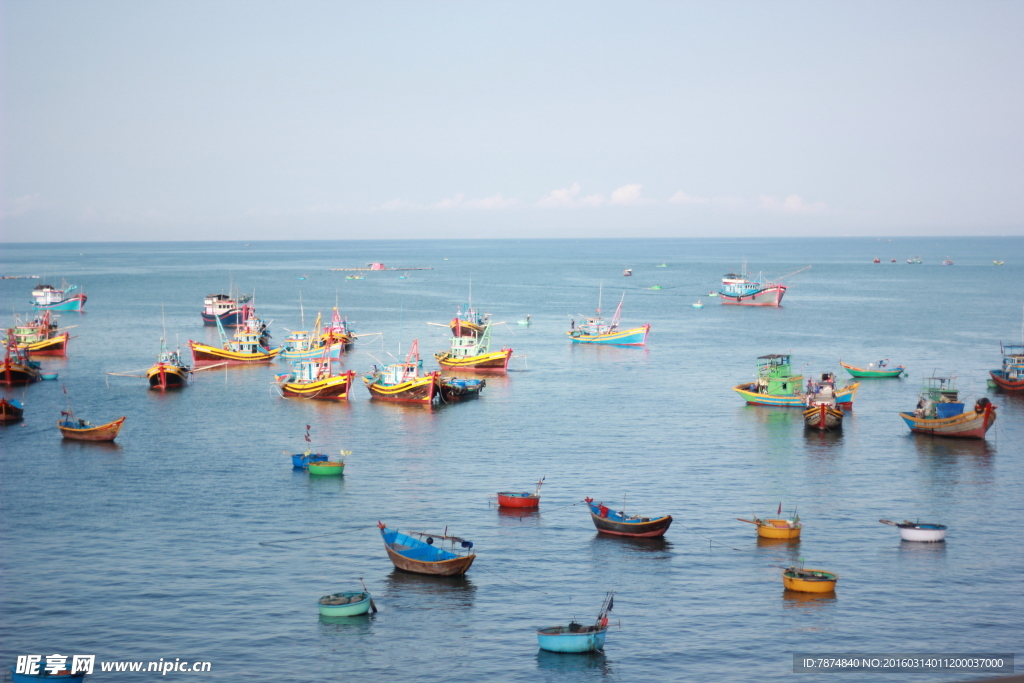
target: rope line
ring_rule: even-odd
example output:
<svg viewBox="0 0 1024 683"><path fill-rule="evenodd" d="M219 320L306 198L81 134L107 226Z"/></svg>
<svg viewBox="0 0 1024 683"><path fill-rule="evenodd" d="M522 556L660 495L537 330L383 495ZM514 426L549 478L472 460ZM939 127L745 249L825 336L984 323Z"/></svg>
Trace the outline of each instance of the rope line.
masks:
<svg viewBox="0 0 1024 683"><path fill-rule="evenodd" d="M683 528L704 538L710 542L720 545L726 548L741 552L749 552L749 550L745 550L736 548L725 544L715 540L709 537L694 529L689 528L682 524L678 524L678 526L682 526Z"/></svg>
<svg viewBox="0 0 1024 683"><path fill-rule="evenodd" d="M264 546L275 544L304 540L334 535L346 534L371 528L377 525L369 525L371 526L366 526L339 532L333 532L311 536L274 541L263 542L259 542L259 545Z"/></svg>
<svg viewBox="0 0 1024 683"><path fill-rule="evenodd" d="M526 588L532 590L537 590L544 594L550 594L548 592L533 586L528 586L517 582L507 578L502 575L495 572L484 567L477 567L478 570L482 570L487 572L493 574L503 580L518 586Z"/></svg>

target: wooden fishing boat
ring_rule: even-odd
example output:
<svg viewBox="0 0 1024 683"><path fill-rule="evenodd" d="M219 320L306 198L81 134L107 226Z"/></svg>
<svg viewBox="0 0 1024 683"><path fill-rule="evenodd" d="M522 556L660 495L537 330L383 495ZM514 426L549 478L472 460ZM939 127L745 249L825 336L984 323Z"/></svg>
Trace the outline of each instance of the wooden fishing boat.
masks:
<svg viewBox="0 0 1024 683"><path fill-rule="evenodd" d="M728 305L757 306L780 306L783 297L787 289L787 285L777 282L764 281L760 276L754 280L748 279L753 275L746 273L746 261L740 273L728 273L723 277L718 294L723 304Z"/></svg>
<svg viewBox="0 0 1024 683"><path fill-rule="evenodd" d="M68 285L64 282L61 290L47 284L37 286L32 291L33 300L32 306L38 310L75 311L81 311L88 298L84 293L72 294L78 289L78 285Z"/></svg>
<svg viewBox="0 0 1024 683"><path fill-rule="evenodd" d="M923 260L919 257L912 257L914 258L909 258L906 260L908 264L923 264Z"/></svg>
<svg viewBox="0 0 1024 683"><path fill-rule="evenodd" d="M997 370L991 370L989 374L997 387L1005 391L1013 392L1024 391L1024 345L1004 345L1000 342L1001 353L1003 357L1001 368Z"/></svg>
<svg viewBox="0 0 1024 683"><path fill-rule="evenodd" d="M343 350L348 350L354 343L357 338L347 319L340 316L338 308L334 306L331 321L325 324L321 332L321 341L331 344L340 342L343 346Z"/></svg>
<svg viewBox="0 0 1024 683"><path fill-rule="evenodd" d="M289 398L305 398L309 399L347 401L355 376L355 371L335 372L333 368L334 362L328 355L326 346L319 359L297 361L292 364L292 373L276 375L277 384L283 396Z"/></svg>
<svg viewBox="0 0 1024 683"><path fill-rule="evenodd" d="M905 520L900 523L892 522L888 520L879 520L879 522L887 525L899 527L900 531L900 535L902 540L918 542L944 542L946 533L948 527L940 524L913 522Z"/></svg>
<svg viewBox="0 0 1024 683"><path fill-rule="evenodd" d="M178 350L172 351L168 350L165 339L161 338L161 350L158 356L156 364L149 368L146 372L146 376L150 389L163 390L181 388L187 385L192 370L183 360Z"/></svg>
<svg viewBox="0 0 1024 683"><path fill-rule="evenodd" d="M784 569L782 576L785 589L798 592L815 593L826 593L834 591L838 578L837 574L822 570L791 567Z"/></svg>
<svg viewBox="0 0 1024 683"><path fill-rule="evenodd" d="M512 353L512 348L503 348L499 351L490 352L490 344L492 324L488 315L480 316L470 309L472 321L463 321L458 315L449 325L453 333L448 351L438 352L433 354L442 368L481 372L506 372Z"/></svg>
<svg viewBox="0 0 1024 683"><path fill-rule="evenodd" d="M613 608L613 600L614 592L608 592L603 603L597 619L593 625L585 626L574 621L570 622L567 626L559 626L544 628L537 630L538 645L541 649L553 652L566 653L584 653L602 650L605 644L607 631L609 623L608 614Z"/></svg>
<svg viewBox="0 0 1024 683"><path fill-rule="evenodd" d="M799 516L795 515L793 519L775 518L762 519L755 516L754 520L749 520L738 518L737 520L757 525L757 535L762 538L795 540L799 538L802 530L802 524L799 520ZM781 506L779 514L781 515Z"/></svg>
<svg viewBox="0 0 1024 683"><path fill-rule="evenodd" d="M318 602L319 615L332 617L347 616L355 616L369 613L371 605L371 593L361 591L337 593L321 597Z"/></svg>
<svg viewBox="0 0 1024 683"><path fill-rule="evenodd" d="M442 376L437 375L437 390L440 402L449 403L478 397L486 385L486 380L480 379L468 379Z"/></svg>
<svg viewBox="0 0 1024 683"><path fill-rule="evenodd" d="M266 324L254 316L249 318L236 331L233 339L229 340L219 319L216 320L221 339L221 348L190 340L189 343L195 363L225 362L231 364L270 363L280 353L280 347L271 349L265 344L266 332Z"/></svg>
<svg viewBox="0 0 1024 683"><path fill-rule="evenodd" d="M473 309L471 301L464 307L460 304L456 317L448 324L454 337L465 336L478 337L483 334L485 330L490 324L490 314L481 312Z"/></svg>
<svg viewBox="0 0 1024 683"><path fill-rule="evenodd" d="M535 493L521 492L497 492L497 498L499 507L514 508L535 508L539 507L540 495L540 490L545 478L537 482Z"/></svg>
<svg viewBox="0 0 1024 683"><path fill-rule="evenodd" d="M21 324L17 321L13 329L13 334L18 346L26 350L30 356L65 356L68 343L71 337L69 332L61 332L56 322L51 320L50 312L46 311L42 316L35 317L32 321Z"/></svg>
<svg viewBox="0 0 1024 683"><path fill-rule="evenodd" d="M660 537L665 534L672 522L672 517L668 515L653 518L636 515L627 517L623 511L616 512L601 503L595 503L591 497L584 500L588 504L592 520L599 533L639 538L651 538Z"/></svg>
<svg viewBox="0 0 1024 683"><path fill-rule="evenodd" d="M308 462L307 468L310 475L321 476L343 476L345 464L343 461L332 461L326 460L320 461L316 460L312 460Z"/></svg>
<svg viewBox="0 0 1024 683"><path fill-rule="evenodd" d="M738 385L733 388L748 404L806 408L809 397L815 396L827 386L834 397L837 405L845 410L851 410L859 383L850 384L844 387L836 387L833 373L823 373L819 383L809 379L807 391L803 391L803 375L792 375L791 366L791 358L789 354L770 354L758 358L758 376L757 381Z"/></svg>
<svg viewBox="0 0 1024 683"><path fill-rule="evenodd" d="M11 683L37 683L41 680L48 681L55 681L59 683L84 683L86 672L82 671L73 673L70 669L61 668L55 673L47 673L45 657L32 668L37 673L30 673L26 671L18 671L17 666L11 666Z"/></svg>
<svg viewBox="0 0 1024 683"><path fill-rule="evenodd" d="M201 314L204 324L212 326L219 323L224 327L237 327L244 324L247 317L252 313L251 309L245 308L245 304L250 300L249 296L244 294L231 296L221 293L208 295L204 299L204 307Z"/></svg>
<svg viewBox="0 0 1024 683"><path fill-rule="evenodd" d="M5 345L5 355L2 366L0 366L0 385L11 386L33 383L41 380L41 366L39 362L30 359L27 350L18 346L12 330L9 329Z"/></svg>
<svg viewBox="0 0 1024 683"><path fill-rule="evenodd" d="M623 274L623 276L632 276L632 269L626 268L628 269L624 269Z"/></svg>
<svg viewBox="0 0 1024 683"><path fill-rule="evenodd" d="M964 413L964 403L958 401L959 393L955 385L955 376L925 378L917 406L913 413L898 413L912 432L946 437L961 438L984 439L987 431L996 420L996 406L984 397L977 400L973 410Z"/></svg>
<svg viewBox="0 0 1024 683"><path fill-rule="evenodd" d="M64 439L83 441L108 442L116 438L126 418L122 417L114 422L96 426L84 420L78 419L69 410L61 412L62 420L58 421L57 425Z"/></svg>
<svg viewBox="0 0 1024 683"><path fill-rule="evenodd" d="M375 366L373 371L363 377L372 399L393 402L401 402L428 405L432 404L439 395L438 391L439 385L438 372L429 373L423 376L419 375L420 362L418 348L418 340L414 340L412 347L404 363L390 364L378 370Z"/></svg>
<svg viewBox="0 0 1024 683"><path fill-rule="evenodd" d="M833 404L823 401L815 401L809 407L804 410L803 417L804 423L806 428L827 431L837 430L842 428L844 414L842 410L838 408Z"/></svg>
<svg viewBox="0 0 1024 683"><path fill-rule="evenodd" d="M472 552L473 542L446 534L433 535L422 532L413 532L414 536L425 537L426 542L387 528L383 523L377 522L389 557L396 569L413 573L440 576L459 576L465 574L475 560L476 554ZM434 545L435 539L442 541L450 541L450 551ZM461 550L456 551L455 546L458 542Z"/></svg>
<svg viewBox="0 0 1024 683"><path fill-rule="evenodd" d="M888 367L889 359L880 360L877 364L870 362L867 368L863 368L851 365L844 362L840 359L840 364L852 377L859 378L898 378L905 373L906 368L903 366Z"/></svg>
<svg viewBox="0 0 1024 683"><path fill-rule="evenodd" d="M599 292L599 304L596 317L588 318L577 327L574 320L571 329L567 333L573 343L599 344L623 346L644 346L650 329L650 324L635 328L621 329L619 324L624 300L624 292L617 307L610 324L606 324L601 316L601 296Z"/></svg>
<svg viewBox="0 0 1024 683"><path fill-rule="evenodd" d="M12 399L9 400L5 397L0 398L0 423L10 423L20 421L23 417L24 406L19 401Z"/></svg>

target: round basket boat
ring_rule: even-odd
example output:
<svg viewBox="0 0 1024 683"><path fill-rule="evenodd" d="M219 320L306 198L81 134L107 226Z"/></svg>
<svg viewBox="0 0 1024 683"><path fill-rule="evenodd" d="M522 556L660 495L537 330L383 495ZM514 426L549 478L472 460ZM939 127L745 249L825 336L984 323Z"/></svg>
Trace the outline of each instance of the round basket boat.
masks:
<svg viewBox="0 0 1024 683"><path fill-rule="evenodd" d="M758 536L771 539L799 539L802 528L802 525L798 522L782 519L767 519L760 520L757 528Z"/></svg>
<svg viewBox="0 0 1024 683"><path fill-rule="evenodd" d="M317 476L342 476L345 464L346 463L334 461L324 461L322 462L310 462L308 465L309 474Z"/></svg>
<svg viewBox="0 0 1024 683"><path fill-rule="evenodd" d="M499 507L514 508L534 508L538 507L540 498L539 494L531 494L527 492L497 492L497 498Z"/></svg>
<svg viewBox="0 0 1024 683"><path fill-rule="evenodd" d="M41 374L41 379L44 380L54 380L58 379L58 373L49 373L47 374Z"/></svg>
<svg viewBox="0 0 1024 683"><path fill-rule="evenodd" d="M357 591L353 592L343 592L324 596L318 600L319 615L334 617L343 616L353 616L365 614L370 610L371 602L371 597L368 592Z"/></svg>
<svg viewBox="0 0 1024 683"><path fill-rule="evenodd" d="M930 524L922 523L908 524L904 523L899 525L901 539L906 541L923 542L944 542L947 528L947 526L939 524Z"/></svg>
<svg viewBox="0 0 1024 683"><path fill-rule="evenodd" d="M791 567L783 572L782 576L785 589L798 592L813 593L826 593L834 591L838 575L827 571L814 569L799 569Z"/></svg>

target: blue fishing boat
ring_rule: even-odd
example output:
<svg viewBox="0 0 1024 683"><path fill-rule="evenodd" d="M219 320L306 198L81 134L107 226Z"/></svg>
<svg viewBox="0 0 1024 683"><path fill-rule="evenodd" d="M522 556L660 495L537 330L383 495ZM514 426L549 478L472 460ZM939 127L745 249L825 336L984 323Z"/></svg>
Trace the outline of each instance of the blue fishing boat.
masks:
<svg viewBox="0 0 1024 683"><path fill-rule="evenodd" d="M447 532L438 535L428 534L424 532L411 532L416 536L425 537L426 542L387 528L382 522L377 522L389 557L396 569L413 573L440 576L461 576L469 569L476 557L472 550L474 543L458 537L448 536ZM450 542L450 551L434 545L435 539ZM460 551L454 547L458 542Z"/></svg>
<svg viewBox="0 0 1024 683"><path fill-rule="evenodd" d="M566 653L583 653L597 651L604 648L609 621L607 615L612 610L614 591L607 593L596 621L593 625L585 626L572 620L567 626L559 626L544 628L537 630L538 645L541 649L553 652Z"/></svg>
<svg viewBox="0 0 1024 683"><path fill-rule="evenodd" d="M573 320L571 329L567 333L573 343L582 343L627 346L644 346L650 329L650 323L641 327L622 330L619 326L624 298L624 292L610 324L606 324L601 315L601 297L599 293L599 304L596 317L588 318L584 322L577 326Z"/></svg>
<svg viewBox="0 0 1024 683"><path fill-rule="evenodd" d="M62 284L63 289L57 289L50 285L40 285L32 290L33 301L32 306L38 310L71 311L81 311L89 297L83 293L73 293L78 289L78 285L70 285Z"/></svg>

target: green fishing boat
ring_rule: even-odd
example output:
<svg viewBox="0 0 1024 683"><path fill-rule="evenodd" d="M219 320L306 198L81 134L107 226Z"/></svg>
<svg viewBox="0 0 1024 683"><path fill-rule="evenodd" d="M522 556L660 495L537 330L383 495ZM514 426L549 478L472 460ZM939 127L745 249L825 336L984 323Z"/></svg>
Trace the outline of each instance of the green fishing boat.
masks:
<svg viewBox="0 0 1024 683"><path fill-rule="evenodd" d="M888 366L889 360L885 359L880 361L876 364L872 363L866 368L862 368L848 364L840 360L840 364L852 377L859 378L897 378L907 373L904 366Z"/></svg>

